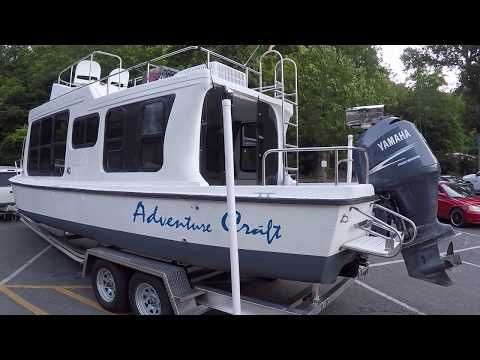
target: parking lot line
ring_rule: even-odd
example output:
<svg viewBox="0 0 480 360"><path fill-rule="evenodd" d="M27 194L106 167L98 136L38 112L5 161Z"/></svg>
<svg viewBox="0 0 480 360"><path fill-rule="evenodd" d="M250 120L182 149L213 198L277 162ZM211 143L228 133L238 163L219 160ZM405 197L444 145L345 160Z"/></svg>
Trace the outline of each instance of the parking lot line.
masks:
<svg viewBox="0 0 480 360"><path fill-rule="evenodd" d="M0 292L4 293L6 295L17 304L23 307L34 314L35 315L48 315L48 313L37 307L24 299L20 296L15 293L11 290L4 286L0 286Z"/></svg>
<svg viewBox="0 0 480 360"><path fill-rule="evenodd" d="M21 272L24 270L36 260L48 250L53 246L49 245L41 251L16 270L6 277L0 281L0 286L5 284L11 280Z"/></svg>
<svg viewBox="0 0 480 360"><path fill-rule="evenodd" d="M17 288L22 289L53 289L59 287L65 288L68 289L91 289L91 286L87 285L28 285L12 284L4 285L4 288L5 287L13 289Z"/></svg>
<svg viewBox="0 0 480 360"><path fill-rule="evenodd" d="M67 289L62 287L52 287L54 290L60 293L76 300L84 304L94 308L103 312L108 312L106 313L113 314L106 310L101 307L98 303L78 294Z"/></svg>
<svg viewBox="0 0 480 360"><path fill-rule="evenodd" d="M398 259L400 260L395 260L378 263L370 264L369 267L375 267L393 264L405 262L404 261L403 259ZM455 254L471 250L480 249L480 246L474 246L472 247L471 247L455 250ZM446 252L443 252L439 254L442 256L446 256Z"/></svg>
<svg viewBox="0 0 480 360"><path fill-rule="evenodd" d="M480 265L475 264L473 263L467 262L462 260L462 263L465 264L475 267L480 268Z"/></svg>
<svg viewBox="0 0 480 360"><path fill-rule="evenodd" d="M393 297L386 294L379 290L372 287L361 281L355 279L355 283L373 292L378 295L383 297L388 300L389 300L398 305L403 307L408 310L417 314L418 315L426 315L426 314L411 306Z"/></svg>
<svg viewBox="0 0 480 360"><path fill-rule="evenodd" d="M463 234L465 234L480 238L480 235L475 233L471 233L466 231L455 230L455 232Z"/></svg>

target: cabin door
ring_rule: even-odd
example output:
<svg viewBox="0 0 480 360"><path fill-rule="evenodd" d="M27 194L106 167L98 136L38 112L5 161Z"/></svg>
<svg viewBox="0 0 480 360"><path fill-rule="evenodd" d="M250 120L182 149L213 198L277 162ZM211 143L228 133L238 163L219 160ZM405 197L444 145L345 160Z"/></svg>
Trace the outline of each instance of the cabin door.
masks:
<svg viewBox="0 0 480 360"><path fill-rule="evenodd" d="M266 150L277 147L277 135L275 115L271 106L256 99L250 99L234 96L232 103L232 124L234 148L234 160L235 184L240 185L254 185L262 183L262 155ZM202 175L210 185L225 185L224 145L223 140L223 118L221 102L222 88L213 88L207 93L204 104L202 117L200 153L200 168ZM277 184L278 164L277 157L272 155L267 160L267 184Z"/></svg>

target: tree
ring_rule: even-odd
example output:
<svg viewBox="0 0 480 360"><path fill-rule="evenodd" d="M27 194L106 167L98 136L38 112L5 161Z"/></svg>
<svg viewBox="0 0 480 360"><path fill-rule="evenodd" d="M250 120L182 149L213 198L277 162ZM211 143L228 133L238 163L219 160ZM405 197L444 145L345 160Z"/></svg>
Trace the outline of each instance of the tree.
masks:
<svg viewBox="0 0 480 360"><path fill-rule="evenodd" d="M23 142L27 134L27 127L26 125L16 129L12 132L7 135L0 143L0 164L14 164L15 161L20 160Z"/></svg>
<svg viewBox="0 0 480 360"><path fill-rule="evenodd" d="M459 72L459 81L460 85L455 92L462 95L466 104L464 122L463 126L468 134L480 134L480 46L468 45L431 45L418 49L407 48L401 56L407 70L411 69L416 72L420 72L430 70L439 71L443 68L457 69ZM480 162L480 155L477 160Z"/></svg>
<svg viewBox="0 0 480 360"><path fill-rule="evenodd" d="M398 109L398 114L410 121L414 122L421 132L434 152L438 154L444 154L450 152L458 152L465 151L471 144L471 140L466 135L462 126L465 113L465 104L461 95L446 93L439 90L440 87L445 84L443 77L440 73L436 72L432 73L417 71L413 78L415 82L413 87L403 99Z"/></svg>

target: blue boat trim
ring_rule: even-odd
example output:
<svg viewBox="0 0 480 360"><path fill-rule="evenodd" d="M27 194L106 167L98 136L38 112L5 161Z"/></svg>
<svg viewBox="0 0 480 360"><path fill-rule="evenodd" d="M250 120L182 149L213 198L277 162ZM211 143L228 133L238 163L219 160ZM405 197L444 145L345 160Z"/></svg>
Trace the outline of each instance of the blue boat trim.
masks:
<svg viewBox="0 0 480 360"><path fill-rule="evenodd" d="M171 199L194 200L221 201L226 203L226 196L220 195L205 195L183 194L157 193L151 193L124 191L98 190L89 189L71 188L24 184L16 182L11 182L16 186L35 188L40 188L46 190L86 193L91 193L105 195L110 195L134 197L159 198ZM339 199L313 199L291 198L248 197L244 196L236 196L236 201L246 203L262 203L285 204L300 204L323 205L352 205L379 200L377 195L355 198Z"/></svg>
<svg viewBox="0 0 480 360"><path fill-rule="evenodd" d="M161 258L174 260L182 263L229 271L230 267L229 256L229 248L191 243L186 239L178 241L148 236L88 225L50 217L26 211L20 210L18 211L35 221L79 235L99 241L104 246L114 246L120 249L125 249L150 258ZM316 283L334 283L343 266L353 261L357 253L350 251L344 251L329 257L248 250L239 249L239 261L242 274Z"/></svg>

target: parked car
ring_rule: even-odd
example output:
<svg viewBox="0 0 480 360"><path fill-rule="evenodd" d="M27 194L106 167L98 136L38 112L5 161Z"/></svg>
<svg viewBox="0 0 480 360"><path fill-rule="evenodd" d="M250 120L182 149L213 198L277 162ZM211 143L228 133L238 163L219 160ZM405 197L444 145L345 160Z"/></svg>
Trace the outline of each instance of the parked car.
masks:
<svg viewBox="0 0 480 360"><path fill-rule="evenodd" d="M453 226L460 227L466 224L480 224L480 197L476 196L473 192L457 184L444 181L440 181L438 188L438 211L437 215L439 219L448 220Z"/></svg>
<svg viewBox="0 0 480 360"><path fill-rule="evenodd" d="M463 176L463 180L471 184L472 184L473 187L475 192L480 192L480 171L474 174L470 174Z"/></svg>
<svg viewBox="0 0 480 360"><path fill-rule="evenodd" d="M470 182L466 181L460 177L451 175L443 175L441 176L440 177L440 181L445 181L449 183L454 183L466 188L466 189L470 191L475 192L473 184Z"/></svg>

